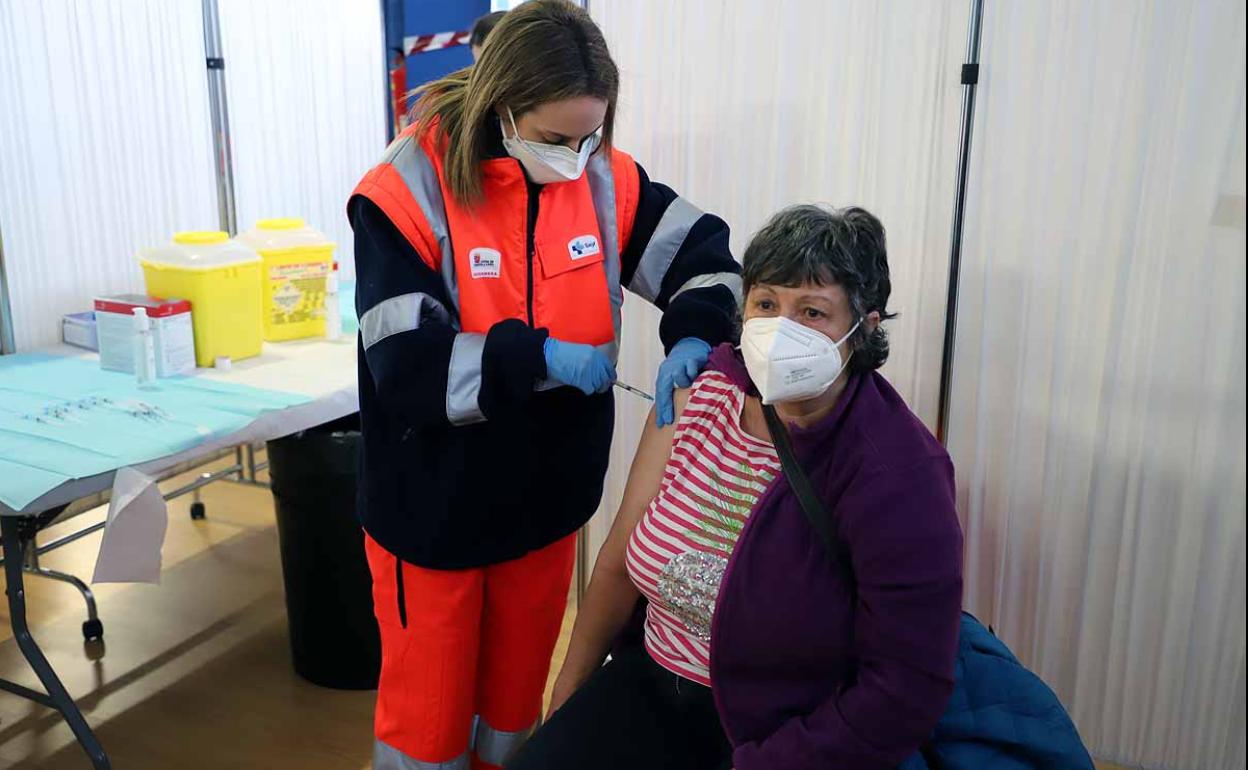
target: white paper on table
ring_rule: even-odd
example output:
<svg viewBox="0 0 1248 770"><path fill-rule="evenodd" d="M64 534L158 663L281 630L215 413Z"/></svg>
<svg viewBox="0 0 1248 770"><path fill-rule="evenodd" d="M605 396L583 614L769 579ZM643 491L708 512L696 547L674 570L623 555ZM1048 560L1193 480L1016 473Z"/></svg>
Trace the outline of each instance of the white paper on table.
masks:
<svg viewBox="0 0 1248 770"><path fill-rule="evenodd" d="M159 583L161 569L161 552L168 525L167 509L164 498L154 480L132 468L126 467L116 471L103 537L94 572L93 583L118 582Z"/></svg>

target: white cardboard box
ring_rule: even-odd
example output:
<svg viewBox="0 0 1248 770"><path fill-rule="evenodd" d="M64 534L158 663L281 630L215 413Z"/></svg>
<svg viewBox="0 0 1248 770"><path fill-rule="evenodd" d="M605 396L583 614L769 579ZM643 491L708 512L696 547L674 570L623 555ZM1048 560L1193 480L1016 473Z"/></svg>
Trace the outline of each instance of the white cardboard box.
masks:
<svg viewBox="0 0 1248 770"><path fill-rule="evenodd" d="M95 299L95 312L102 369L134 373L134 343L133 310L138 307L145 308L150 319L156 356L157 377L166 377L188 373L195 368L194 342L190 303L184 300L153 298L141 295L122 295Z"/></svg>

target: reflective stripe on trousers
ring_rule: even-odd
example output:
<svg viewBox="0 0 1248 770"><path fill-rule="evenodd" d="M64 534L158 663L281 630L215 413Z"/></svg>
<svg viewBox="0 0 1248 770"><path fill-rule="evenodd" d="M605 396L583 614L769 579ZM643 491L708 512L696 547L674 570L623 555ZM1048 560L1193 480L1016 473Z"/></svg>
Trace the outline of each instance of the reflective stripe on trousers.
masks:
<svg viewBox="0 0 1248 770"><path fill-rule="evenodd" d="M524 730L512 732L497 730L478 717L474 734L473 751L481 761L498 766L504 765L532 735L536 728L535 724Z"/></svg>
<svg viewBox="0 0 1248 770"><path fill-rule="evenodd" d="M408 756L399 750L375 738L372 765L372 770L470 770L470 758L467 752L452 760L445 762L430 762L418 760Z"/></svg>
<svg viewBox="0 0 1248 770"><path fill-rule="evenodd" d="M475 728L472 739L472 750L480 761L502 767L535 731L536 725L521 731L511 732L496 730L478 717L474 721ZM372 770L470 770L470 754L466 752L451 760L443 762L432 762L415 759L379 740L375 740Z"/></svg>

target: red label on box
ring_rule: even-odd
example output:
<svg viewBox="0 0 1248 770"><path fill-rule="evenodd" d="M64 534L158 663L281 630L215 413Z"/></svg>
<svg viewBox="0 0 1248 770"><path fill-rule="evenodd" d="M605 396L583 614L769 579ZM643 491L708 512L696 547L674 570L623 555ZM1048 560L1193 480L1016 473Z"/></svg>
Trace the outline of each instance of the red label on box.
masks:
<svg viewBox="0 0 1248 770"><path fill-rule="evenodd" d="M149 318L162 318L192 311L189 300L156 298L139 295L119 295L119 296L99 298L95 299L94 306L96 312L116 313L126 315L132 315L135 308L146 308Z"/></svg>

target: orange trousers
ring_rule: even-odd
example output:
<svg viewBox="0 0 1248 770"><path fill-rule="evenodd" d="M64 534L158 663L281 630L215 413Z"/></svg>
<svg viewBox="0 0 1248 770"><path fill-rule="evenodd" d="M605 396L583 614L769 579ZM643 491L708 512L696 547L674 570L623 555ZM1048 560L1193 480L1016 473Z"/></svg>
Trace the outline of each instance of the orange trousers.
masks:
<svg viewBox="0 0 1248 770"><path fill-rule="evenodd" d="M537 726L554 648L566 608L575 554L575 534L514 561L466 570L431 570L402 562L366 535L366 551L373 579L374 608L381 632L382 662L376 710L373 770L492 770L500 767Z"/></svg>

